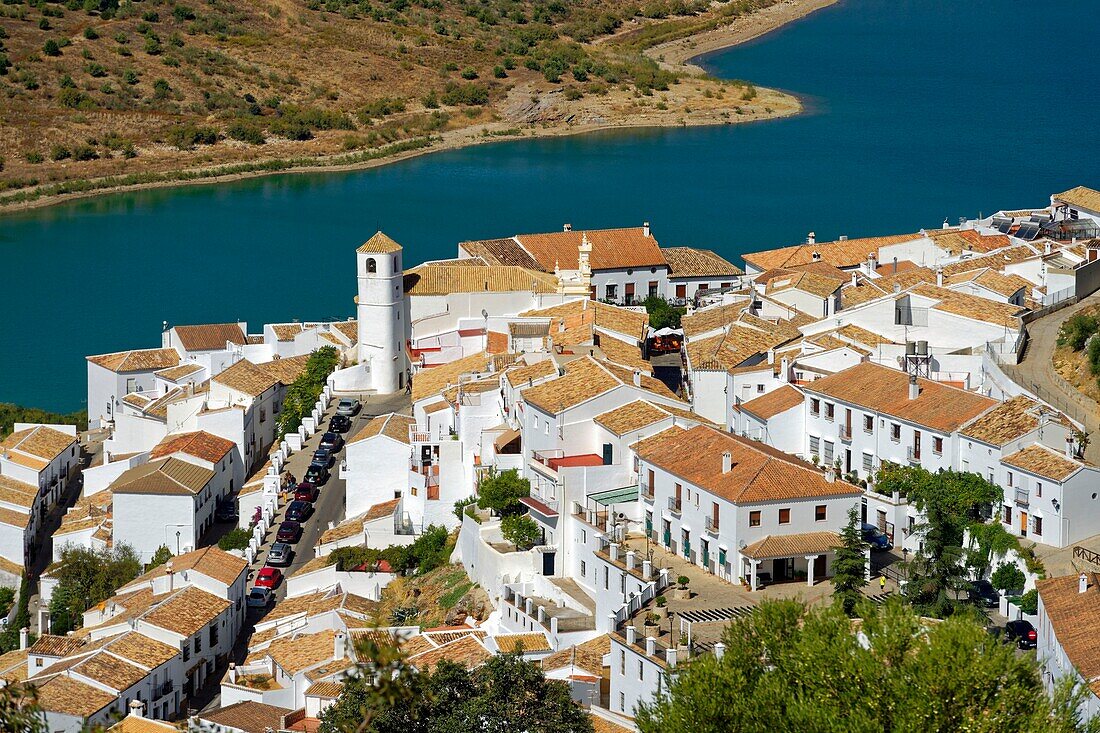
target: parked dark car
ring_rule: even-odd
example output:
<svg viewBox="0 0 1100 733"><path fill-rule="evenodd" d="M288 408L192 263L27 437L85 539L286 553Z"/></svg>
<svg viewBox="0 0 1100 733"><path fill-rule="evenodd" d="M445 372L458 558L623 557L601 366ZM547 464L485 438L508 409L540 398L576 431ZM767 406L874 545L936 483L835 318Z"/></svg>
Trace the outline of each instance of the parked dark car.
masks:
<svg viewBox="0 0 1100 733"><path fill-rule="evenodd" d="M339 433L345 433L349 431L351 427L351 421L350 417L343 415L335 415L330 419L329 426L330 430Z"/></svg>
<svg viewBox="0 0 1100 733"><path fill-rule="evenodd" d="M319 447L314 453L311 462L311 466L321 466L327 468L331 467L335 460L334 453L331 448L325 447Z"/></svg>
<svg viewBox="0 0 1100 733"><path fill-rule="evenodd" d="M1037 632L1030 622L1023 620L1009 621L1005 627L1004 638L1006 641L1015 642L1019 649L1034 649L1037 645Z"/></svg>
<svg viewBox="0 0 1100 733"><path fill-rule="evenodd" d="M310 502L295 500L290 503L286 512L286 520L297 522L305 521L313 512L313 506Z"/></svg>
<svg viewBox="0 0 1100 733"><path fill-rule="evenodd" d="M875 551L892 549L892 544L887 536L875 526L871 524L864 523L862 526L862 539L871 546L871 549Z"/></svg>
<svg viewBox="0 0 1100 733"><path fill-rule="evenodd" d="M231 501L222 501L217 504L215 511L215 520L219 522L225 522L236 521L238 517L238 511L236 503Z"/></svg>
<svg viewBox="0 0 1100 733"><path fill-rule="evenodd" d="M975 604L987 608L994 608L998 607L1000 600L1000 596L988 580L979 580L972 583L968 593L969 600Z"/></svg>
<svg viewBox="0 0 1100 733"><path fill-rule="evenodd" d="M267 565L283 567L290 565L294 552L288 543L276 542L272 546L268 554L267 561Z"/></svg>
<svg viewBox="0 0 1100 733"><path fill-rule="evenodd" d="M301 483L297 485L294 494L294 500L298 501L315 502L319 495L319 489L314 485L307 483Z"/></svg>
<svg viewBox="0 0 1100 733"><path fill-rule="evenodd" d="M344 444L344 440L338 433L330 431L325 433L322 437L320 443L320 448L328 448L334 453L340 450Z"/></svg>
<svg viewBox="0 0 1100 733"><path fill-rule="evenodd" d="M302 534L302 529L301 524L297 521L292 521L288 520L281 523L276 536L276 541L291 544L297 543L300 539Z"/></svg>
<svg viewBox="0 0 1100 733"><path fill-rule="evenodd" d="M315 486L321 486L329 479L329 473L328 469L322 466L311 465L308 469L304 477L304 481Z"/></svg>

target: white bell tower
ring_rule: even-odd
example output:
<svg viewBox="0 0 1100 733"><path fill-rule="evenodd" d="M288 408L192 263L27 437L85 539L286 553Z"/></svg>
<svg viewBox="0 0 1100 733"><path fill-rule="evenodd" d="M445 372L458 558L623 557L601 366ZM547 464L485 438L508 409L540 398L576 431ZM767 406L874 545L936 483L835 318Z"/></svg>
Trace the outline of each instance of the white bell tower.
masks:
<svg viewBox="0 0 1100 733"><path fill-rule="evenodd" d="M371 388L380 393L393 393L405 388L406 360L405 353L406 325L403 314L404 306L402 257L402 247L380 230L357 250L356 261L358 286L357 313L359 363L369 368Z"/></svg>

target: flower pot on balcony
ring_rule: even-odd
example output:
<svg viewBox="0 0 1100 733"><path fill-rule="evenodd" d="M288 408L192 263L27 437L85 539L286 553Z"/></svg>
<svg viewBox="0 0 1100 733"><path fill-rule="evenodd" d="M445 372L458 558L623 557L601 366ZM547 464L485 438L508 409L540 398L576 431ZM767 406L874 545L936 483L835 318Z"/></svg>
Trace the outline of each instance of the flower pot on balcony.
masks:
<svg viewBox="0 0 1100 733"><path fill-rule="evenodd" d="M643 628L643 632L645 637L652 638L658 638L660 631L660 627L657 625L651 625L647 623Z"/></svg>

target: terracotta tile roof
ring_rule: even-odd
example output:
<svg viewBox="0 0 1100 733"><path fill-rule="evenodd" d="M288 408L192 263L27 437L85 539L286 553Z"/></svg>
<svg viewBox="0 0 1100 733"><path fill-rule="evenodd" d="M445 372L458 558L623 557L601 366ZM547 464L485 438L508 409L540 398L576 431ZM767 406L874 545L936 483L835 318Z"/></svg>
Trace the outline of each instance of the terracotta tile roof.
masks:
<svg viewBox="0 0 1100 733"><path fill-rule="evenodd" d="M131 631L123 634L105 644L102 648L142 667L152 669L170 660L182 652L178 649L141 633Z"/></svg>
<svg viewBox="0 0 1100 733"><path fill-rule="evenodd" d="M895 343L888 338L853 324L849 324L839 328L835 331L838 336L863 346L872 348L881 345L891 345Z"/></svg>
<svg viewBox="0 0 1100 733"><path fill-rule="evenodd" d="M1095 212L1100 212L1100 191L1083 186L1077 186L1067 191L1051 196L1056 201L1063 202L1069 205L1089 210Z"/></svg>
<svg viewBox="0 0 1100 733"><path fill-rule="evenodd" d="M921 284L912 288L909 292L937 301L930 308L945 312L1014 329L1019 329L1021 324L1019 316L1026 309L1010 304L997 302L984 298L954 291L928 284Z"/></svg>
<svg viewBox="0 0 1100 733"><path fill-rule="evenodd" d="M1066 418L1060 413L1024 395L1020 395L996 406L970 421L959 430L960 435L999 447L1038 428L1040 424L1040 414L1045 413L1052 422L1068 425Z"/></svg>
<svg viewBox="0 0 1100 733"><path fill-rule="evenodd" d="M1095 633L1096 625L1100 620L1100 573L1087 573L1087 590L1083 593L1079 592L1079 576L1073 575L1037 580L1036 585L1044 609L1058 643L1063 649L1071 664L1075 667L1086 682L1090 683L1100 677L1100 635Z"/></svg>
<svg viewBox="0 0 1100 733"><path fill-rule="evenodd" d="M437 647L455 640L468 636L473 636L483 641L487 636L487 632L483 630L461 625L463 626L449 626L435 627L423 630L423 635L431 639Z"/></svg>
<svg viewBox="0 0 1100 733"><path fill-rule="evenodd" d="M612 410L601 414L595 418L595 422L603 426L615 434L620 436L626 433L646 427L669 417L669 413L661 410L649 402L637 400Z"/></svg>
<svg viewBox="0 0 1100 733"><path fill-rule="evenodd" d="M1006 275L992 270L984 270L973 281L987 289L1006 297L1011 297L1021 290L1030 293L1032 287L1031 283L1019 275L1015 274Z"/></svg>
<svg viewBox="0 0 1100 733"><path fill-rule="evenodd" d="M232 585L247 568L247 564L243 558L223 550L215 546L210 546L175 556L171 559L173 572L178 573L187 570L193 570L226 585ZM167 565L161 565L125 585L123 589L134 588L148 583L167 574Z"/></svg>
<svg viewBox="0 0 1100 733"><path fill-rule="evenodd" d="M334 699L338 697L343 689L343 684L339 682L325 681L312 683L305 691L305 695L327 699Z"/></svg>
<svg viewBox="0 0 1100 733"><path fill-rule="evenodd" d="M283 384L288 386L294 383L299 376L303 373L310 357L310 353L297 356L278 358L255 365ZM325 332L326 337L332 335Z"/></svg>
<svg viewBox="0 0 1100 733"><path fill-rule="evenodd" d="M263 368L246 359L242 359L213 377L210 380L253 397L257 397L267 390L279 383L279 379L269 370Z"/></svg>
<svg viewBox="0 0 1100 733"><path fill-rule="evenodd" d="M332 323L332 327L339 331L349 342L353 344L357 343L358 337L358 324L356 320L346 320L344 321L337 321Z"/></svg>
<svg viewBox="0 0 1100 733"><path fill-rule="evenodd" d="M309 618L319 614L343 609L359 616L370 617L378 605L374 602L348 593L335 593L327 591L318 592L285 599L277 604L264 618L264 622L269 622L303 613Z"/></svg>
<svg viewBox="0 0 1100 733"><path fill-rule="evenodd" d="M290 676L307 669L326 662L340 662L344 660L334 660L335 630L325 629L319 632L308 634L298 634L274 639L263 653L270 658Z"/></svg>
<svg viewBox="0 0 1100 733"><path fill-rule="evenodd" d="M820 255L820 260L839 268L854 267L867 260L869 254L877 252L881 247L920 239L921 235L917 233L841 240L811 244L802 244L743 255L743 260L761 270L813 263L815 251Z"/></svg>
<svg viewBox="0 0 1100 733"><path fill-rule="evenodd" d="M1002 271L1005 265L1024 261L1039 256L1037 251L1027 244L1021 244L981 257L966 258L952 264L946 265L942 268L945 278L960 273L984 267L989 267L998 271Z"/></svg>
<svg viewBox="0 0 1100 733"><path fill-rule="evenodd" d="M408 663L422 671L430 671L441 661L446 660L463 666L469 669L477 668L493 655L475 635L465 635L461 638L446 643L434 649L428 650L409 658Z"/></svg>
<svg viewBox="0 0 1100 733"><path fill-rule="evenodd" d="M20 682L26 679L28 675L27 662L28 652L25 648L21 650L17 649L0 655L0 679L7 683Z"/></svg>
<svg viewBox="0 0 1100 733"><path fill-rule="evenodd" d="M586 237L591 245L590 265L593 270L618 269L636 267L665 266L666 262L654 236L646 236L643 227L595 230L575 230L549 233L517 235L510 240L517 244L538 263L539 268L547 272L553 272L556 266L566 270L578 270L578 249L582 242L582 237ZM486 242L468 242L461 245L470 255L493 256L494 251L503 253L508 250L507 240L490 240L494 244L482 247ZM509 253L503 256L510 260L519 260L523 257L518 253Z"/></svg>
<svg viewBox="0 0 1100 733"><path fill-rule="evenodd" d="M552 275L537 270L504 266L488 266L478 267L425 264L404 273L404 292L411 296L428 296L447 295L452 293L493 292L530 292L546 294L558 292L558 279Z"/></svg>
<svg viewBox="0 0 1100 733"><path fill-rule="evenodd" d="M157 459L179 453L183 453L214 464L219 462L236 447L233 442L204 431L168 435L150 451L150 459Z"/></svg>
<svg viewBox="0 0 1100 733"><path fill-rule="evenodd" d="M125 471L111 484L110 488L114 495L132 494L194 495L206 487L215 475L214 471L174 457L167 457L136 466Z"/></svg>
<svg viewBox="0 0 1100 733"><path fill-rule="evenodd" d="M372 418L354 437L347 441L350 445L379 435L383 435L406 445L410 444L409 435L409 427L416 424L415 419L409 416L395 413L390 413Z"/></svg>
<svg viewBox="0 0 1100 733"><path fill-rule="evenodd" d="M557 376L558 372L556 363L551 359L544 359L533 364L527 365L517 365L508 369L505 373L505 377L512 387L524 387L528 381L534 382L547 377Z"/></svg>
<svg viewBox="0 0 1100 733"><path fill-rule="evenodd" d="M120 693L145 678L146 671L120 658L102 650L89 656L78 664L71 667L71 673L75 673L115 690Z"/></svg>
<svg viewBox="0 0 1100 733"><path fill-rule="evenodd" d="M18 451L46 461L51 461L70 449L77 441L75 436L55 429L39 425L34 427L14 432L7 436L0 444L0 450Z"/></svg>
<svg viewBox="0 0 1100 733"><path fill-rule="evenodd" d="M388 254L398 252L402 250L402 246L381 231L378 231L362 245L356 251L362 253Z"/></svg>
<svg viewBox="0 0 1100 733"><path fill-rule="evenodd" d="M781 387L761 396L740 404L741 409L765 420L800 405L804 404L804 394L794 386L787 384Z"/></svg>
<svg viewBox="0 0 1100 733"><path fill-rule="evenodd" d="M557 414L562 411L576 406L625 384L632 384L633 375L628 370L605 363L601 363L589 357L582 357L567 364L565 375L525 390L523 394L524 401L552 414ZM643 375L642 384L646 388L657 380ZM662 393L672 394L666 389L662 386Z"/></svg>
<svg viewBox="0 0 1100 733"><path fill-rule="evenodd" d="M189 586L159 605L145 616L144 620L151 624L186 637L192 635L217 618L219 614L231 606L229 601L202 590L195 586Z"/></svg>
<svg viewBox="0 0 1100 733"><path fill-rule="evenodd" d="M174 327L175 333L183 347L188 351L224 350L227 343L242 345L246 344L246 336L238 323L225 323L221 324L186 325Z"/></svg>
<svg viewBox="0 0 1100 733"><path fill-rule="evenodd" d="M601 676L603 671L603 657L610 652L610 637L607 633L580 644L562 649L542 659L541 664L544 670L550 671L571 666L575 666L588 672L595 676Z"/></svg>
<svg viewBox="0 0 1100 733"><path fill-rule="evenodd" d="M765 292L770 296L790 290L798 290L820 298L827 298L846 283L844 279L838 279L809 272L804 272L798 274L773 278L767 283Z"/></svg>
<svg viewBox="0 0 1100 733"><path fill-rule="evenodd" d="M761 559L793 557L815 554L823 554L834 548L842 545L841 537L836 533L827 531L785 535L770 535L741 549L742 555L755 559Z"/></svg>
<svg viewBox="0 0 1100 733"><path fill-rule="evenodd" d="M148 403L143 406L139 406L142 412L146 414L164 421L167 417L167 411L168 405L178 401L186 397L187 393L181 386L170 390L163 395Z"/></svg>
<svg viewBox="0 0 1100 733"><path fill-rule="evenodd" d="M523 312L519 317L530 318L546 317L552 320L549 333L555 344L563 344L560 331L562 325L568 331L581 330L589 339L593 328L615 332L632 339L639 339L644 335L648 322L648 316L644 313L638 312L612 305L580 298L557 306Z"/></svg>
<svg viewBox="0 0 1100 733"><path fill-rule="evenodd" d="M1085 465L1041 444L1035 443L1002 458L1002 463L1060 482L1066 480Z"/></svg>
<svg viewBox="0 0 1100 733"><path fill-rule="evenodd" d="M762 361L759 356L767 354L768 350L791 340L788 335L780 332L774 333L765 333L752 328L740 326L732 326L724 333L698 340L689 340L686 346L689 365L692 370L728 371L744 365L748 361Z"/></svg>
<svg viewBox="0 0 1100 733"><path fill-rule="evenodd" d="M128 715L119 722L107 729L107 733L175 733L179 731L173 724L133 715Z"/></svg>
<svg viewBox="0 0 1100 733"><path fill-rule="evenodd" d="M935 272L928 268L918 267L894 274L885 276L872 281L876 287L887 293L892 293L896 284L901 290L905 290L921 283L935 284L937 280Z"/></svg>
<svg viewBox="0 0 1100 733"><path fill-rule="evenodd" d="M520 633L494 636L493 639L501 653L506 654L520 651L527 652L535 652L550 651L551 649L544 633Z"/></svg>
<svg viewBox="0 0 1100 733"><path fill-rule="evenodd" d="M364 513L358 516L344 520L334 527L323 532L319 541L321 543L326 543L350 537L362 532L365 523L393 516L402 501L399 497L388 501L373 505Z"/></svg>
<svg viewBox="0 0 1100 733"><path fill-rule="evenodd" d="M268 730L283 730L285 718L293 712L292 710L253 701L244 701L198 714L199 719L217 726L243 731L247 733L264 733Z"/></svg>
<svg viewBox="0 0 1100 733"><path fill-rule="evenodd" d="M738 504L794 499L855 495L862 493L859 488L841 480L829 481L813 465L764 444L704 426L678 432L668 431L635 444L634 448L640 458L716 495ZM722 472L723 454L726 450L733 455L733 468L727 473Z"/></svg>
<svg viewBox="0 0 1100 733"><path fill-rule="evenodd" d="M589 718L591 722L594 733L629 733L634 732L635 728L625 723L621 724L611 721L604 717L589 713Z"/></svg>
<svg viewBox="0 0 1100 733"><path fill-rule="evenodd" d="M881 264L875 269L875 273L883 277L905 272L911 270L921 268L921 266L910 260L898 260L900 261Z"/></svg>
<svg viewBox="0 0 1100 733"><path fill-rule="evenodd" d="M176 382L189 376L205 369L202 365L195 363L189 363L160 370L154 373L159 377L169 381ZM170 350L174 355L176 350Z"/></svg>
<svg viewBox="0 0 1100 733"><path fill-rule="evenodd" d="M303 324L299 323L293 323L289 324L275 324L271 326L272 330L278 341L284 342L293 341L296 336L303 332L304 328Z"/></svg>
<svg viewBox="0 0 1100 733"><path fill-rule="evenodd" d="M458 385L447 388L442 393L445 400L452 405L458 404L460 390L464 397L473 394L483 394L497 392L500 388L499 376L495 374L487 378L473 381L469 381L463 382L459 387Z"/></svg>
<svg viewBox="0 0 1100 733"><path fill-rule="evenodd" d="M531 269L541 269L539 262L527 252L512 238L504 238L461 242L459 247L473 258L478 258L484 263L492 265L509 266L516 266Z"/></svg>
<svg viewBox="0 0 1100 733"><path fill-rule="evenodd" d="M709 307L697 310L690 315L684 316L681 320L681 325L688 339L726 326L735 322L747 306L747 302Z"/></svg>
<svg viewBox="0 0 1100 733"><path fill-rule="evenodd" d="M14 479L6 475L0 475L0 502L9 503L29 509L33 507L38 493L38 487Z"/></svg>
<svg viewBox="0 0 1100 733"><path fill-rule="evenodd" d="M38 704L44 711L65 714L81 718L87 718L114 704L117 700L117 696L92 685L78 681L64 674L56 674L51 676L32 679L38 694Z"/></svg>
<svg viewBox="0 0 1100 733"><path fill-rule="evenodd" d="M173 367L179 364L179 354L175 349L169 348L148 349L132 350L86 357L87 361L117 373L157 370Z"/></svg>
<svg viewBox="0 0 1100 733"><path fill-rule="evenodd" d="M661 250L670 268L669 278L738 276L743 274L743 270L724 259L711 250L688 247L668 247Z"/></svg>
<svg viewBox="0 0 1100 733"><path fill-rule="evenodd" d="M990 398L930 380L918 379L919 393L916 399L909 399L909 376L903 372L870 362L863 362L841 372L812 382L802 387L806 391L832 398L945 433L951 432L998 403Z"/></svg>
<svg viewBox="0 0 1100 733"><path fill-rule="evenodd" d="M642 371L646 375L652 375L652 366L650 362L642 358L640 345L635 344L628 344L613 337L607 336L600 339L600 349L605 360L630 369Z"/></svg>
<svg viewBox="0 0 1100 733"><path fill-rule="evenodd" d="M468 374L487 374L491 372L492 356L482 352L449 363L420 370L413 376L412 393L412 400L416 402L426 397L438 394L445 388L458 383L460 376Z"/></svg>
<svg viewBox="0 0 1100 733"><path fill-rule="evenodd" d="M68 656L81 648L83 641L70 636L64 636L44 634L37 638L33 644L28 648L28 652L33 655L39 655L60 658Z"/></svg>
<svg viewBox="0 0 1100 733"><path fill-rule="evenodd" d="M11 510L4 508L0 508L0 524L3 524L21 529L26 530L30 522L30 514ZM23 571L20 569L19 574Z"/></svg>
<svg viewBox="0 0 1100 733"><path fill-rule="evenodd" d="M956 255L966 251L986 253L1011 246L1011 241L1008 236L1002 234L992 235L983 235L975 230L957 230L940 230L929 235L935 245L952 255Z"/></svg>

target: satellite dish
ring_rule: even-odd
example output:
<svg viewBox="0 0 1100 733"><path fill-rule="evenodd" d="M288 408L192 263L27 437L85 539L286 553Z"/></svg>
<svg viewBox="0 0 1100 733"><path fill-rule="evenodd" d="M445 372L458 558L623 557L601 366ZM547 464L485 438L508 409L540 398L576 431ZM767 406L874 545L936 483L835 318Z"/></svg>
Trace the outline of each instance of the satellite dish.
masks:
<svg viewBox="0 0 1100 733"><path fill-rule="evenodd" d="M619 520L623 520L626 518L624 513L620 512L616 515Z"/></svg>
<svg viewBox="0 0 1100 733"><path fill-rule="evenodd" d="M739 549L744 549L747 545L747 544L743 538L739 542Z"/></svg>

